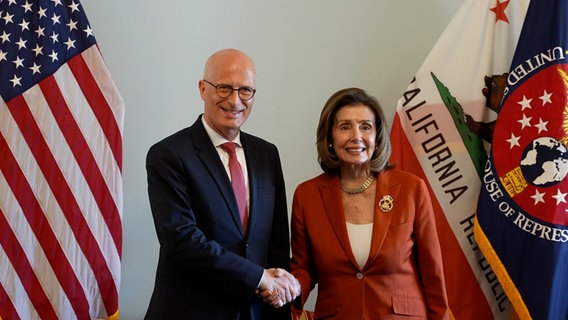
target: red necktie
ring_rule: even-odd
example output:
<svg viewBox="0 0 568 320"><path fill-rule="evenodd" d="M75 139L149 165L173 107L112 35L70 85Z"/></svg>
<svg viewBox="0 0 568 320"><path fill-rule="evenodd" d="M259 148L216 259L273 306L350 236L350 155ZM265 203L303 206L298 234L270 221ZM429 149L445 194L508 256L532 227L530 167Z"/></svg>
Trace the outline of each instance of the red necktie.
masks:
<svg viewBox="0 0 568 320"><path fill-rule="evenodd" d="M229 154L229 166L231 177L231 181L236 198L239 210L241 221L243 227L244 233L246 233L247 223L248 218L247 213L247 195L244 177L243 174L242 169L237 159L236 150L235 152L236 143L230 142L221 144L221 148Z"/></svg>

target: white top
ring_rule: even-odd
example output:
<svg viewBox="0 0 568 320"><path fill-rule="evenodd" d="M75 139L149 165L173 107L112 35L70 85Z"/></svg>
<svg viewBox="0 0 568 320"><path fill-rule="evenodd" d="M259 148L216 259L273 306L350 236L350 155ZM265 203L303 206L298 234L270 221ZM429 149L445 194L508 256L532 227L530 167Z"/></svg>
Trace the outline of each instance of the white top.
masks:
<svg viewBox="0 0 568 320"><path fill-rule="evenodd" d="M346 222L349 239L354 256L361 269L363 268L367 261L369 255L371 244L373 227L373 223L365 224L353 224Z"/></svg>

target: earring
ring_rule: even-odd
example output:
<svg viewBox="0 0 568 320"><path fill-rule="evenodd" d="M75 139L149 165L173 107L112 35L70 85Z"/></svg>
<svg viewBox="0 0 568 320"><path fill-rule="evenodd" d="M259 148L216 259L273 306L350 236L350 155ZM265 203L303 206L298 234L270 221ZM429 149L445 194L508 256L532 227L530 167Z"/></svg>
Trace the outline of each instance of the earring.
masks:
<svg viewBox="0 0 568 320"><path fill-rule="evenodd" d="M331 144L332 143L328 144L329 149L332 150L333 149L333 145Z"/></svg>

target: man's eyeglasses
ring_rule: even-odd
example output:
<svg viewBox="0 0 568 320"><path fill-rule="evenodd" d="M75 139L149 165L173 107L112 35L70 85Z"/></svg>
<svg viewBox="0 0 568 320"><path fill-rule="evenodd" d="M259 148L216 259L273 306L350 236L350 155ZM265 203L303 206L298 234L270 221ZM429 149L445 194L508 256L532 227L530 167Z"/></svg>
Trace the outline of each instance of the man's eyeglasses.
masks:
<svg viewBox="0 0 568 320"><path fill-rule="evenodd" d="M251 88L246 86L237 88L233 88L231 85L225 84L220 84L216 85L207 80L202 80L215 88L218 96L222 98L226 98L230 96L233 92L237 90L239 98L243 101L247 101L253 98L254 94L255 96L256 89Z"/></svg>

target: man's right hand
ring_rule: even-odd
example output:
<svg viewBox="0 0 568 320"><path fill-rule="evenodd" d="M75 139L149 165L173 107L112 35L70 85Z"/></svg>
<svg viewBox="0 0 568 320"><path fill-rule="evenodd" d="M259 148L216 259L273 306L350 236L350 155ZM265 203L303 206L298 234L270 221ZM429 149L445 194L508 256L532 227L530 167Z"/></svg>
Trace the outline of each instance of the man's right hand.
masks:
<svg viewBox="0 0 568 320"><path fill-rule="evenodd" d="M285 270L280 268L273 268L269 269L265 269L257 292L264 302L271 304L274 308L279 308L295 299L301 294L301 288L299 282L294 276Z"/></svg>

